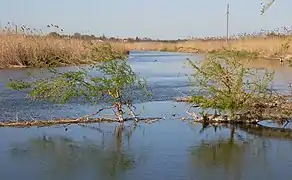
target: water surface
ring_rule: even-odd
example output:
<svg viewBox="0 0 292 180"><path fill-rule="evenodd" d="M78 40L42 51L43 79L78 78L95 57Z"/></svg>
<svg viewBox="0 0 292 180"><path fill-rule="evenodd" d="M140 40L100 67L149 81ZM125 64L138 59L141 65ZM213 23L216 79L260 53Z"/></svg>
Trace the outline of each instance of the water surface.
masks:
<svg viewBox="0 0 292 180"><path fill-rule="evenodd" d="M237 180L264 179L269 180L288 179L292 168L292 143L290 138L277 138L256 136L239 129L232 130L228 127L215 129L211 128L201 132L202 125L180 121L180 117L186 116L187 104L172 102L173 97L181 96L191 90L191 85L186 75L192 72L184 63L187 57L194 60L202 58L201 56L178 53L148 52L132 52L130 56L129 61L134 70L147 79L151 86L154 94L153 102L142 100L136 102L137 110L147 117L164 117L164 120L151 124L140 123L136 128L127 123L124 129L116 124L99 124L83 126L76 125L39 128L0 128L1 141L0 146L0 168L1 180L16 179L28 180L33 179L55 180L104 179L150 180L154 179L185 180L194 179L211 180L215 179L224 180ZM27 69L10 69L8 70L0 70L0 120L19 119L50 119L56 117L75 117L89 113L98 107L92 105L75 102L63 105L41 102L33 102L25 97L25 93L11 91L2 85L10 78L26 78ZM291 79L289 75L291 68L275 64L271 66L276 72L276 88L287 90L287 84ZM255 65L270 64L264 61L255 61ZM40 73L38 69L33 69L34 74Z"/></svg>

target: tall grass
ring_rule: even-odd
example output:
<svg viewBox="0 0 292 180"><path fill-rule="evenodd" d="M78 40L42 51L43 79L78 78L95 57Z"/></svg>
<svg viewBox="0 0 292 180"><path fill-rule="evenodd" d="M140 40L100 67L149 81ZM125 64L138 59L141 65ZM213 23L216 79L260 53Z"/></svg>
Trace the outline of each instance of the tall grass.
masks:
<svg viewBox="0 0 292 180"><path fill-rule="evenodd" d="M0 68L11 67L42 67L53 66L76 65L92 63L92 57L90 53L94 47L104 43L94 40L88 40L66 37L45 35L40 31L22 26L18 27L18 26L9 24L0 34ZM140 42L135 42L111 41L110 44L118 50L122 52L134 50L157 51L171 51L180 52L201 53L218 52L227 47L238 53L244 52L244 54L255 54L259 57L270 58L281 56L292 55L292 50L291 48L292 42L287 40L292 39L292 34L290 29L284 28L283 30L265 31L258 33L246 34L242 34L232 37L227 43L224 39L224 37L216 37L201 39L196 39L183 41L163 42L156 41ZM60 31L62 35L62 29L55 25L50 25L47 27L56 32ZM284 43L286 43L287 47L284 53L282 51Z"/></svg>
<svg viewBox="0 0 292 180"><path fill-rule="evenodd" d="M292 38L292 31L291 27L282 27L271 30L261 30L260 32L246 33L241 33L234 35L230 37L228 42L226 42L226 37L221 36L215 37L196 38L192 38L188 40L183 41L161 42L119 42L115 43L116 46L120 46L125 48L129 50L145 50L172 51L186 52L197 53L203 53L216 52L228 48L237 52L241 52L241 51L245 53L256 54L260 57L268 58L275 57L279 56L292 55L292 49L290 48L292 44L291 40ZM286 52L283 52L283 44L287 45L287 48L284 48Z"/></svg>
<svg viewBox="0 0 292 180"><path fill-rule="evenodd" d="M116 46L119 46L127 49L128 50L144 50L172 51L185 52L198 53L207 53L212 52L219 51L227 47L232 49L235 51L243 51L247 53L249 52L253 54L257 54L261 57L271 57L278 56L282 48L283 43L287 42L288 38L292 38L292 37L250 37L246 38L243 38L230 40L228 43L220 39L206 40L190 40L183 42L170 43L168 42L162 43L164 42L120 42L112 43ZM288 42L288 48L284 55L288 55L288 54L292 55L292 50L291 48L292 42Z"/></svg>
<svg viewBox="0 0 292 180"><path fill-rule="evenodd" d="M96 51L96 47L102 44L101 43L78 39L64 38L53 36L43 35L38 32L30 30L30 32L28 28L21 27L20 29L12 28L6 28L0 35L0 68L13 67L43 67L56 66L73 65L88 64L93 62L91 61L99 61L98 56L93 59L91 51ZM119 49L122 53L123 49Z"/></svg>
<svg viewBox="0 0 292 180"><path fill-rule="evenodd" d="M86 50L85 47L85 42L77 40L68 40L60 39L53 37L28 36L22 35L10 34L0 36L0 67L9 67L13 66L24 67L39 67L59 65L78 64L84 63L82 57Z"/></svg>

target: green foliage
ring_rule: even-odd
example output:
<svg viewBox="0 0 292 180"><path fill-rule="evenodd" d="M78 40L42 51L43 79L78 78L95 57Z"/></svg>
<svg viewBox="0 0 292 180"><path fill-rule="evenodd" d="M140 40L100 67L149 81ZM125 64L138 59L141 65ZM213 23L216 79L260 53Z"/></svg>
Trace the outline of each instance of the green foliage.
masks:
<svg viewBox="0 0 292 180"><path fill-rule="evenodd" d="M244 67L243 63L238 60L236 56L231 56L230 54L219 53L221 54L215 54L207 55L207 58L197 64L188 59L190 65L194 68L195 72L192 76L193 84L198 88L198 92L193 95L191 99L192 102L199 105L203 109L215 109L227 113L232 116L239 112L249 108L255 103L266 97L269 93L268 89L271 81L273 80L273 72L271 73L267 71L260 72L260 70L248 68Z"/></svg>
<svg viewBox="0 0 292 180"><path fill-rule="evenodd" d="M105 45L93 49L93 53L91 54L92 60L99 59L99 63L94 63L88 68L79 68L75 71L61 72L55 69L51 69L52 76L42 79L35 80L30 82L26 81L11 80L8 84L9 87L15 90L30 89L29 96L34 99L46 100L59 103L65 103L77 98L81 98L86 102L96 103L103 101L110 103L113 105L118 105L118 110L121 114L122 105L131 106L135 90L141 90L143 94L150 95L147 85L145 80L135 74L125 59L126 56L115 50L109 45Z"/></svg>
<svg viewBox="0 0 292 180"><path fill-rule="evenodd" d="M107 61L119 59L125 59L126 57L126 56L125 52L119 50L115 48L110 44L109 43L105 43L101 45L94 45L92 42L88 48L90 53L86 54L87 58L95 63L99 61Z"/></svg>
<svg viewBox="0 0 292 180"><path fill-rule="evenodd" d="M8 83L8 86L13 89L15 90L19 90L24 89L31 88L31 84L18 80L16 80L16 81Z"/></svg>
<svg viewBox="0 0 292 180"><path fill-rule="evenodd" d="M15 90L19 90L28 88L32 88L29 94L32 98L39 99L45 99L54 102L65 103L75 98L85 98L84 100L98 103L97 102L102 99L105 99L113 101L117 99L121 98L129 100L132 96L131 96L136 85L137 85L148 93L147 88L145 81L141 80L138 75L135 74L125 60L112 60L103 62L94 68L96 70L102 74L101 76L92 76L89 70L80 69L77 71L72 71L61 73L54 71L54 75L48 78L38 80L31 82L17 81L12 81L7 85Z"/></svg>

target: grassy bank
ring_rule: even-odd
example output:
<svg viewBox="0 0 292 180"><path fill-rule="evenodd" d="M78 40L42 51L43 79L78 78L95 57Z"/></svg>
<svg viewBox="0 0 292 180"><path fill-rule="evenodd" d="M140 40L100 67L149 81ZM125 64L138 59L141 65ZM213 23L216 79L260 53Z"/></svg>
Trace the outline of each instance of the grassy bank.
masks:
<svg viewBox="0 0 292 180"><path fill-rule="evenodd" d="M215 40L217 39L207 40L191 40L183 42L138 42L112 43L117 46L125 48L128 50L134 50L167 51L183 52L200 53L218 52L224 48L232 48L234 52L242 53L244 55L255 55L259 57L270 58L274 58L282 56L292 55L292 49L288 47L286 52L282 52L284 44L292 46L292 42L287 43L287 41L290 37L255 37L251 38L242 38L234 40L230 40L228 43L221 39Z"/></svg>
<svg viewBox="0 0 292 180"><path fill-rule="evenodd" d="M97 54L99 49L102 44L97 42L93 42L86 40L74 39L70 39L47 36L28 35L6 34L2 34L0 37L0 68L19 67L41 67L56 66L73 65L88 64L99 60ZM116 49L108 48L104 50L116 50L125 53L124 49ZM93 53L95 54L93 58Z"/></svg>
<svg viewBox="0 0 292 180"><path fill-rule="evenodd" d="M0 68L19 67L38 67L57 66L72 65L89 64L93 61L98 61L98 58L92 58L92 52L97 47L104 43L94 40L88 40L69 38L63 38L51 36L27 35L21 35L13 33L0 34ZM280 56L285 57L292 55L291 42L286 41L291 37L286 36L282 37L275 36L277 37L254 37L242 38L234 40L230 40L228 43L222 39L196 40L183 41L165 42L150 41L148 42L124 42L120 41L110 42L113 47L112 50L119 51L122 53L133 50L156 51L188 52L193 53L202 53L219 52L225 48L231 48L231 53L235 53L240 56L247 57L247 56L255 58L257 57L275 59Z"/></svg>

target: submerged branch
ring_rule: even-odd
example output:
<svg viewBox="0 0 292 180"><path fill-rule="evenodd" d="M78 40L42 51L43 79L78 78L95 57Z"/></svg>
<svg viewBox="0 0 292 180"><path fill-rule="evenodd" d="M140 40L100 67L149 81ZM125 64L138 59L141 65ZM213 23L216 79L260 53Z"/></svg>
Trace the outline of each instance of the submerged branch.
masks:
<svg viewBox="0 0 292 180"><path fill-rule="evenodd" d="M62 119L48 120L44 120L24 121L19 122L15 121L12 121L0 122L0 127L17 127L21 128L28 127L41 127L58 125L71 124L89 124L106 122L109 123L121 123L118 119L102 118L94 118L85 120L83 119L78 118L76 119ZM158 117L154 117L152 118L138 118L139 121L144 121L147 123L149 122L161 120L163 118ZM123 121L123 122L128 121L132 121L136 119L131 118L125 118Z"/></svg>
<svg viewBox="0 0 292 180"><path fill-rule="evenodd" d="M88 118L96 115L103 111L103 110L115 108L115 106L109 106L111 107L107 107L99 109L97 112L90 114L87 115L79 118L75 120L81 120L88 119Z"/></svg>

